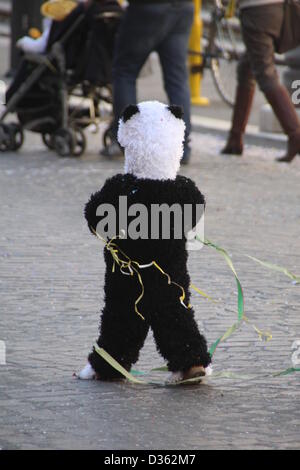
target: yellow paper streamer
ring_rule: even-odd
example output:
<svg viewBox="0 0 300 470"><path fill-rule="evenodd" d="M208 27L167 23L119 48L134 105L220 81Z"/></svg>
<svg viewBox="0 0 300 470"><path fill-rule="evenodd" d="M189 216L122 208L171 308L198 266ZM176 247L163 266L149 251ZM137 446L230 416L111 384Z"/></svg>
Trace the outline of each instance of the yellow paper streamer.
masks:
<svg viewBox="0 0 300 470"><path fill-rule="evenodd" d="M160 267L156 261L152 261L149 263L143 265L132 259L122 251L119 247L115 242L116 239L120 239L120 236L115 236L108 242L101 236L92 228L94 235L105 244L105 248L111 253L113 260L113 266L112 271L115 272L115 265L118 265L122 274L127 275L133 276L135 274L141 287L141 292L139 296L135 302L135 311L144 321L145 319L138 309L138 304L142 299L144 295L145 291L143 282L140 270L152 267L152 266L156 268L159 272L167 278L169 285L175 285L180 289L182 293L179 299L180 303L187 309L191 309L191 304L186 305L185 300L186 296L184 288L180 285L172 280L168 273L167 273Z"/></svg>
<svg viewBox="0 0 300 470"><path fill-rule="evenodd" d="M114 261L113 272L115 269L115 264L119 264L120 270L123 274L132 275L136 274L142 289L141 293L135 303L135 311L144 319L138 310L137 306L144 294L144 286L139 270L153 266L168 278L168 284L173 284L179 287L183 291L179 301L187 308L191 307L184 304L185 294L183 287L171 280L170 276L154 261L145 265L141 265L137 262L132 260L115 244L113 240L121 237L115 237L107 243L93 228L93 233L103 242L112 255ZM244 312L244 299L243 290L234 266L226 250L207 240L201 241L204 245L212 247L222 254L236 279L238 288L238 321L228 328L226 332L219 338L215 342L210 349L210 353L212 356L219 344L227 339L236 331L243 321L251 326L256 332L261 340L268 341L272 340L272 334L268 332L264 332L251 322ZM148 382L139 380L127 371L111 356L102 348L95 344L94 347L96 352L114 368L132 383L154 385L162 386L167 385L154 382ZM284 273L289 277L297 284L300 282L300 277L292 273L285 268L265 262L251 256L245 255L250 259L270 269ZM213 378L233 378L250 380L257 377L244 376L236 375L226 371L220 373L214 374ZM274 373L263 375L266 377L270 376L274 377L288 375L296 372L300 372L300 368L291 367L285 370ZM201 295L211 301L216 302L192 283L190 288L192 288ZM181 384L199 382L202 378L196 378L176 383ZM152 370L155 371L166 371L166 366ZM120 253L125 259L120 258L119 253Z"/></svg>

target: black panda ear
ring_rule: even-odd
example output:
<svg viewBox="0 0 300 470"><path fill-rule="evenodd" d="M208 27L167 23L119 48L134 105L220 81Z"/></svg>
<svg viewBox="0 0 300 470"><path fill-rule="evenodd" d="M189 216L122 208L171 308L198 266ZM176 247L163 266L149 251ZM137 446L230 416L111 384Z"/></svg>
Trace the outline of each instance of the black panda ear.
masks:
<svg viewBox="0 0 300 470"><path fill-rule="evenodd" d="M132 116L139 112L140 112L138 106L136 105L131 104L127 106L123 112L122 117L122 119L124 123L128 121Z"/></svg>
<svg viewBox="0 0 300 470"><path fill-rule="evenodd" d="M182 119L184 114L183 109L181 106L175 105L171 105L167 107L170 111L176 118L181 119Z"/></svg>

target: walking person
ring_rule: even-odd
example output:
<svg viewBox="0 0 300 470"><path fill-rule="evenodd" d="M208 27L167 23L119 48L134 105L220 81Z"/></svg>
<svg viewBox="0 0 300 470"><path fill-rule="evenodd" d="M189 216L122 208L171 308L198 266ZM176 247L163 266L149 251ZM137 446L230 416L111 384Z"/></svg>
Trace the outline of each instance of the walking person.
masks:
<svg viewBox="0 0 300 470"><path fill-rule="evenodd" d="M188 163L190 156L189 135L191 130L190 115L190 96L187 65L187 51L191 27L193 22L194 6L192 0L129 0L129 5L126 10L121 24L116 42L113 69L113 104L114 118L110 130L111 143L101 150L100 154L108 157L122 154L117 141L118 120L126 106L137 102L136 87L136 81L140 71L150 54L154 51L158 53L163 75L164 86L170 103L182 106L184 111L184 117L186 128L183 159L181 163Z"/></svg>
<svg viewBox="0 0 300 470"><path fill-rule="evenodd" d="M276 160L280 162L291 162L300 150L300 121L297 114L287 89L280 83L275 64L274 54L282 49L282 30L286 6L284 0L240 0L240 17L242 33L246 48L246 52L239 62L238 67L238 82L234 109L233 113L231 130L225 147L222 151L223 154L232 154L241 155L243 151L243 138L253 102L256 81L270 104L284 131L288 137L287 153L282 157ZM293 47L298 46L294 43Z"/></svg>

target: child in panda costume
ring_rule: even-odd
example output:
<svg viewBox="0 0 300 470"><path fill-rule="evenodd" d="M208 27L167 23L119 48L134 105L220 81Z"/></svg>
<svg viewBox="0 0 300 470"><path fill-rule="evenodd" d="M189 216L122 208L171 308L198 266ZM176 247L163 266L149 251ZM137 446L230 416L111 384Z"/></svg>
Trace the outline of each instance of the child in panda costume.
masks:
<svg viewBox="0 0 300 470"><path fill-rule="evenodd" d="M190 296L189 288L190 280L187 268L187 255L185 234L178 240L174 235L174 226L171 226L170 239L164 239L160 231L158 239L144 238L116 237L113 241L123 253L142 267L150 266L139 270L142 280L144 292L138 304L138 309L143 318L135 312L135 304L141 293L141 285L136 276L126 275L114 261L111 252L105 246L104 255L106 264L105 285L105 302L101 318L100 334L97 344L107 352L128 371L137 360L149 330L151 327L158 350L167 362L168 368L172 373L169 380L173 382L206 375L211 371L209 365L211 361L205 338L199 332L192 308L187 308ZM126 108L120 121L118 139L125 152L125 172L108 179L100 191L92 195L85 209L85 216L89 227L94 235L101 218L96 212L101 204L110 204L115 207L118 221L119 196L126 196L128 207L134 204L142 204L148 208L151 214L151 204L167 204L171 207L175 203L182 207L186 204L204 206L204 197L190 179L177 175L182 155L185 125L182 119L182 109L176 106L167 106L158 102L145 102ZM78 375L80 379L96 379L105 380L124 378L102 358L94 348L88 358L88 363ZM119 221L116 230L116 236L127 231L127 227L121 226ZM192 226L196 225L197 217L193 209ZM182 289L186 292L184 302L180 301ZM149 265L152 261L156 262L160 269ZM173 282L170 284L166 275L162 274L161 269Z"/></svg>

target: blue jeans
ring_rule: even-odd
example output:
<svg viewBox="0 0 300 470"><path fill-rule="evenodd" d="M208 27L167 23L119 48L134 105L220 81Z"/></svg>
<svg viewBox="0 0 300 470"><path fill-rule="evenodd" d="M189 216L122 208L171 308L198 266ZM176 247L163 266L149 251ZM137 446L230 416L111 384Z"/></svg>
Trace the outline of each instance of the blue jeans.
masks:
<svg viewBox="0 0 300 470"><path fill-rule="evenodd" d="M136 80L142 67L151 52L157 51L162 68L164 85L170 104L182 105L184 112L184 118L186 126L186 138L191 131L190 116L190 95L188 79L187 58L188 41L193 20L194 7L192 2L179 2L133 4L129 5L124 15L116 41L113 69L114 113L114 121L112 127L113 135L117 135L118 121L125 107L129 104L137 103L136 88Z"/></svg>

